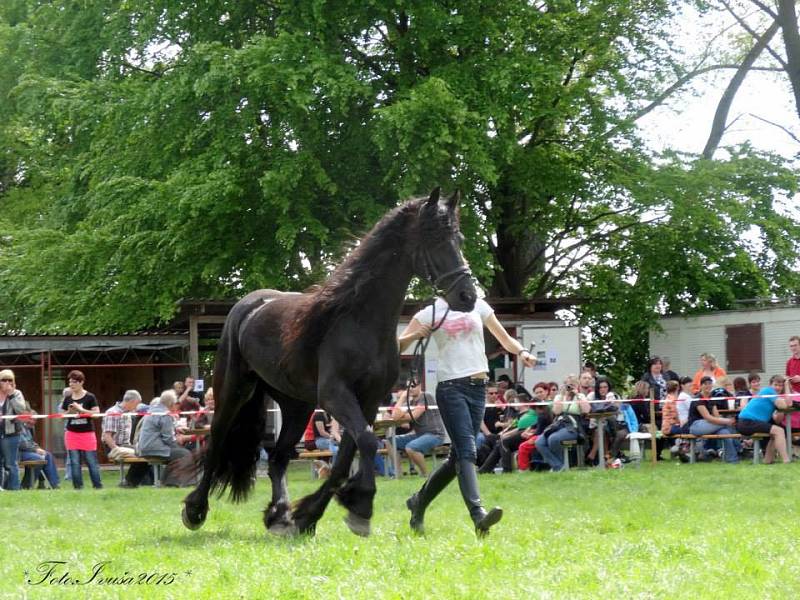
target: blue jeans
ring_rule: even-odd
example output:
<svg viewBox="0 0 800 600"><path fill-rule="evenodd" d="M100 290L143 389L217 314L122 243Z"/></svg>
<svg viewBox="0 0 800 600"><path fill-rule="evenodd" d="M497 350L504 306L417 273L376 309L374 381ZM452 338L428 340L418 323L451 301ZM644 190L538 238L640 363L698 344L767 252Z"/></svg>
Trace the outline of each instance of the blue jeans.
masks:
<svg viewBox="0 0 800 600"><path fill-rule="evenodd" d="M563 428L547 436L542 435L537 438L536 447L539 452L545 460L551 467L553 471L562 471L565 467L563 459L563 450L562 441L577 440L577 431L570 428Z"/></svg>
<svg viewBox="0 0 800 600"><path fill-rule="evenodd" d="M70 461L72 483L75 489L81 489L83 485L81 466L81 456L83 456L87 465L92 483L94 488L102 488L102 484L96 451L68 450Z"/></svg>
<svg viewBox="0 0 800 600"><path fill-rule="evenodd" d="M315 445L318 450L328 450L332 452L331 463L333 465L336 461L338 450L338 444L330 438L317 437L319 438L315 438Z"/></svg>
<svg viewBox="0 0 800 600"><path fill-rule="evenodd" d="M398 452L407 448L425 454L430 453L434 448L443 444L445 440L444 437L429 433L418 434L413 433L396 436L395 440Z"/></svg>
<svg viewBox="0 0 800 600"><path fill-rule="evenodd" d="M53 457L52 453L46 452L44 456L32 451L20 451L20 461L27 461L40 460L44 459L46 463L44 467L38 467L34 468L34 473L32 485L37 481L39 471L43 470L45 476L52 488L56 488L60 486L60 481Z"/></svg>
<svg viewBox="0 0 800 600"><path fill-rule="evenodd" d="M692 423L690 427L690 434L698 436L716 434L720 435L737 433L733 427L714 424L702 419ZM723 439L724 457L726 463L738 463L739 459L737 449L737 445L734 439Z"/></svg>
<svg viewBox="0 0 800 600"><path fill-rule="evenodd" d="M476 438L479 433L485 410L485 385L482 381L466 382L459 380L449 380L438 383L436 390L436 400L443 423L451 441L451 450L457 460L468 460L476 464Z"/></svg>
<svg viewBox="0 0 800 600"><path fill-rule="evenodd" d="M19 434L1 437L0 440L0 463L4 463L9 472L9 477L7 482L5 482L5 488L9 490L20 490L19 470L17 462L17 457L19 442ZM2 425L6 423L3 420Z"/></svg>

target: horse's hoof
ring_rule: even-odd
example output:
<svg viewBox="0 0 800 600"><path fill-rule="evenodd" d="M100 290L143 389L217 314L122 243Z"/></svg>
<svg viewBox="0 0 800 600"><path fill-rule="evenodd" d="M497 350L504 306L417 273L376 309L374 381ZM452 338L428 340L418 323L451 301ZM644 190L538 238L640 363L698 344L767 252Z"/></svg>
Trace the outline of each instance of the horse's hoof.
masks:
<svg viewBox="0 0 800 600"><path fill-rule="evenodd" d="M184 505L181 515L184 526L191 530L197 530L204 524L205 520L205 514L198 515L199 518L192 520L189 515L187 511L187 507L188 506Z"/></svg>
<svg viewBox="0 0 800 600"><path fill-rule="evenodd" d="M268 528L268 532L274 535L282 537L291 537L298 536L300 532L295 522L283 521L272 523Z"/></svg>
<svg viewBox="0 0 800 600"><path fill-rule="evenodd" d="M359 516L349 511L344 520L351 532L362 537L368 537L370 534L370 520Z"/></svg>

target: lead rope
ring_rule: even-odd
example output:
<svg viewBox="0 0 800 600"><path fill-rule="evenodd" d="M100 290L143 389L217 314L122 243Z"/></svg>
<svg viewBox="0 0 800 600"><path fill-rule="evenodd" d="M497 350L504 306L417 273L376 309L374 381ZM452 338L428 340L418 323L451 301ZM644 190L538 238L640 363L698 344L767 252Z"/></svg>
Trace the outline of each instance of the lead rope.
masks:
<svg viewBox="0 0 800 600"><path fill-rule="evenodd" d="M406 406L412 425L420 425L413 415L410 403L410 389L418 383L417 379L420 369L424 367L425 354L431 338L434 332L441 328L450 311L449 303L444 314L438 324L436 322L436 301L435 298L432 307L431 330L431 334L426 338L418 340L412 353L412 362L406 389ZM428 399L424 387L421 391L426 411L429 409Z"/></svg>

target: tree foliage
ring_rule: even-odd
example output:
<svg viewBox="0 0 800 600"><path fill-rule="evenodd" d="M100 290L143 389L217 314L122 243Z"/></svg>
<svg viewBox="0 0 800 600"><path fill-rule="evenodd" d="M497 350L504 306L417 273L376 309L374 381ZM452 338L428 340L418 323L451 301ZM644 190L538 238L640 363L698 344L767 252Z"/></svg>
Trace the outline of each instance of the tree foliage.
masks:
<svg viewBox="0 0 800 600"><path fill-rule="evenodd" d="M11 0L0 6L0 142L0 216L5 234L0 243L0 271L7 291L0 299L0 321L13 330L127 330L154 325L172 316L177 298L237 296L256 287L300 289L320 279L359 235L397 200L441 184L463 190L462 219L473 269L492 295L585 293L595 301L579 310L583 322L598 331L592 340L612 339L615 352L639 338L659 311L719 308L744 295L743 280L759 293L777 293L797 286L787 267L797 241L779 233L785 222L772 203L795 190L795 178L774 158L743 149L722 162L651 154L637 136L636 119L686 77L687 69L670 43L672 18L682 5L680 0L407 1L187 2L180 0ZM663 264L678 278L665 286L650 280ZM753 248L740 234L753 226L765 244ZM726 276L703 279L712 263ZM630 365L637 353L625 351L619 361Z"/></svg>

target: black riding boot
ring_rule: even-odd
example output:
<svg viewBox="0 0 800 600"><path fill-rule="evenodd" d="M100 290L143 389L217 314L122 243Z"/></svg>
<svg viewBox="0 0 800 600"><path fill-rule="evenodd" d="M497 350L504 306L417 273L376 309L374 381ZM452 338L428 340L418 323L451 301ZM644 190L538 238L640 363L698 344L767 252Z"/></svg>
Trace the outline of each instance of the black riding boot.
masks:
<svg viewBox="0 0 800 600"><path fill-rule="evenodd" d="M427 507L440 492L455 478L456 474L455 462L449 458L436 469L432 472L419 491L406 500L407 508L411 511L410 526L417 534L424 534L424 514Z"/></svg>
<svg viewBox="0 0 800 600"><path fill-rule="evenodd" d="M483 508L478 489L478 480L475 466L471 461L462 459L457 462L457 471L460 490L465 503L476 528L476 534L480 537L485 536L491 527L500 521L503 515L502 508L496 507L488 511Z"/></svg>

